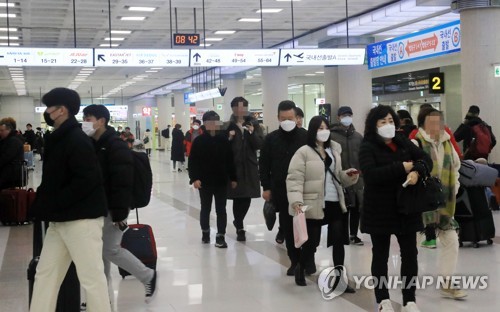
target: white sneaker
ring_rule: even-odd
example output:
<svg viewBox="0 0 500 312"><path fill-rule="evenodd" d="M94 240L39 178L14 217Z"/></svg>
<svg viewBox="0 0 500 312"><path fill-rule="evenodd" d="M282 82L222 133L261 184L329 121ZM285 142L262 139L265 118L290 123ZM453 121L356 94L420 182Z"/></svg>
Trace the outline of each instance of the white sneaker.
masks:
<svg viewBox="0 0 500 312"><path fill-rule="evenodd" d="M381 312L394 312L394 310L391 303L390 299L385 299L380 302L378 311Z"/></svg>
<svg viewBox="0 0 500 312"><path fill-rule="evenodd" d="M465 298L468 295L467 292L459 288L442 288L440 291L442 297L454 299L456 300Z"/></svg>
<svg viewBox="0 0 500 312"><path fill-rule="evenodd" d="M417 306L415 302L408 302L406 306L403 306L401 312L420 312L420 310Z"/></svg>

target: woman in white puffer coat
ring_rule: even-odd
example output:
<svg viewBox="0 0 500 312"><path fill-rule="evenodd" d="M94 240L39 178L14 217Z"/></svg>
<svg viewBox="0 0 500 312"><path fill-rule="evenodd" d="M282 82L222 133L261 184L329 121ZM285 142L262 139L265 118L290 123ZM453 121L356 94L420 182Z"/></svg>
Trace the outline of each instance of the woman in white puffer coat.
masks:
<svg viewBox="0 0 500 312"><path fill-rule="evenodd" d="M299 149L292 158L289 167L286 183L288 200L290 204L289 211L290 215L294 216L299 213L303 213L303 206L307 206L305 213L307 225L308 240L301 247L299 263L295 270L295 283L300 286L305 286L305 265L312 259L320 240L321 228L325 215L324 209L325 205L325 183L328 170L332 170L335 174L346 187L357 182L358 174L349 174L356 169L341 170L340 151L340 145L330 140L330 133L326 118L319 116L314 116L309 123L307 144ZM334 183L339 199L339 206L346 212L341 184ZM331 144L334 146L332 150Z"/></svg>

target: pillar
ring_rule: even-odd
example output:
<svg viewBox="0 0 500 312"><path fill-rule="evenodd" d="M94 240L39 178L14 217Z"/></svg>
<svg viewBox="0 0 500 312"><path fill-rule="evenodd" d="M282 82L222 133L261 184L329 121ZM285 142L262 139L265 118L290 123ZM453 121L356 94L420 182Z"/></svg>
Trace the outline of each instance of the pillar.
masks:
<svg viewBox="0 0 500 312"><path fill-rule="evenodd" d="M339 93L338 97L339 101L339 106L350 106L353 111L353 124L358 132L363 133L364 131L364 126L367 115L372 106L372 76L368 69L367 65L362 65L358 66L338 66L338 89ZM332 107L332 116L336 117L338 108L334 110Z"/></svg>
<svg viewBox="0 0 500 312"><path fill-rule="evenodd" d="M164 150L165 148L166 141L161 135L161 131L167 128L168 124L172 126L172 115L173 111L172 104L172 99L170 95L166 96L157 96L156 101L158 109L158 128L159 134L158 150Z"/></svg>
<svg viewBox="0 0 500 312"><path fill-rule="evenodd" d="M42 114L38 113L35 113L35 103L33 97L21 96L3 96L0 100L0 118L8 117L12 117L16 122L17 129L24 131L26 130L26 124L31 123L34 129L40 126L43 119Z"/></svg>
<svg viewBox="0 0 500 312"><path fill-rule="evenodd" d="M332 106L332 113L337 112L339 105L339 87L338 66L328 66L324 68L324 77L325 95L325 99L326 103L330 103Z"/></svg>
<svg viewBox="0 0 500 312"><path fill-rule="evenodd" d="M486 122L492 126L493 132L498 134L500 129L500 125L497 121L500 114L500 78L494 78L494 64L500 64L500 56L498 52L500 49L500 38L495 30L500 29L500 7L465 9L460 12L462 39L461 45L462 107L462 117L464 117L470 105L476 105L480 107L480 117ZM500 162L500 148L498 145L493 150L490 156L489 162ZM477 3L477 6L486 5Z"/></svg>
<svg viewBox="0 0 500 312"><path fill-rule="evenodd" d="M173 100L174 100L175 122L181 125L181 129L184 133L189 129L190 125L190 105L184 103L184 93L182 92L174 92L174 96Z"/></svg>
<svg viewBox="0 0 500 312"><path fill-rule="evenodd" d="M236 97L243 96L244 94L244 87L243 80L247 74L243 73L243 74L237 73L239 74L227 75L222 75L223 83L223 87L227 87L224 97L224 104L221 113L221 119L225 121L229 120L230 116L232 115L232 111L230 105L231 101Z"/></svg>
<svg viewBox="0 0 500 312"><path fill-rule="evenodd" d="M451 66L440 67L440 71L444 73L445 81L445 93L441 97L441 107L444 112L446 124L452 131L456 130L463 120L462 111L462 101L461 70L460 65L453 65Z"/></svg>
<svg viewBox="0 0 500 312"><path fill-rule="evenodd" d="M262 89L263 115L263 122L267 129L268 133L279 128L279 123L277 118L278 104L282 101L288 99L288 75L286 67L262 67Z"/></svg>

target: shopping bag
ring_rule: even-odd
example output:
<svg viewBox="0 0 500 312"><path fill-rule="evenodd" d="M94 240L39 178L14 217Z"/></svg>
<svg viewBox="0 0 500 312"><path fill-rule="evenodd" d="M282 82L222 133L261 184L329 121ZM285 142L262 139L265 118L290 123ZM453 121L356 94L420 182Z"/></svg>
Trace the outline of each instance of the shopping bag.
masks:
<svg viewBox="0 0 500 312"><path fill-rule="evenodd" d="M263 208L263 213L265 220L266 226L270 232L273 228L276 221L276 210L273 203L268 201L266 201Z"/></svg>
<svg viewBox="0 0 500 312"><path fill-rule="evenodd" d="M293 224L294 242L295 248L300 248L308 239L306 220L305 213L299 213L293 217Z"/></svg>

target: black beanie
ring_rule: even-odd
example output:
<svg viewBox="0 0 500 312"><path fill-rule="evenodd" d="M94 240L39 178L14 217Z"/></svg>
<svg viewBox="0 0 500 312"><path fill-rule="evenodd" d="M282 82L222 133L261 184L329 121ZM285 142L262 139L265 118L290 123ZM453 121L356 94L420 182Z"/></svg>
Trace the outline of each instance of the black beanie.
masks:
<svg viewBox="0 0 500 312"><path fill-rule="evenodd" d="M74 116L74 115L78 114L80 107L81 101L79 96L77 92L73 90L66 88L54 88L43 96L42 101L47 107L58 106L65 106L68 110L70 114Z"/></svg>

